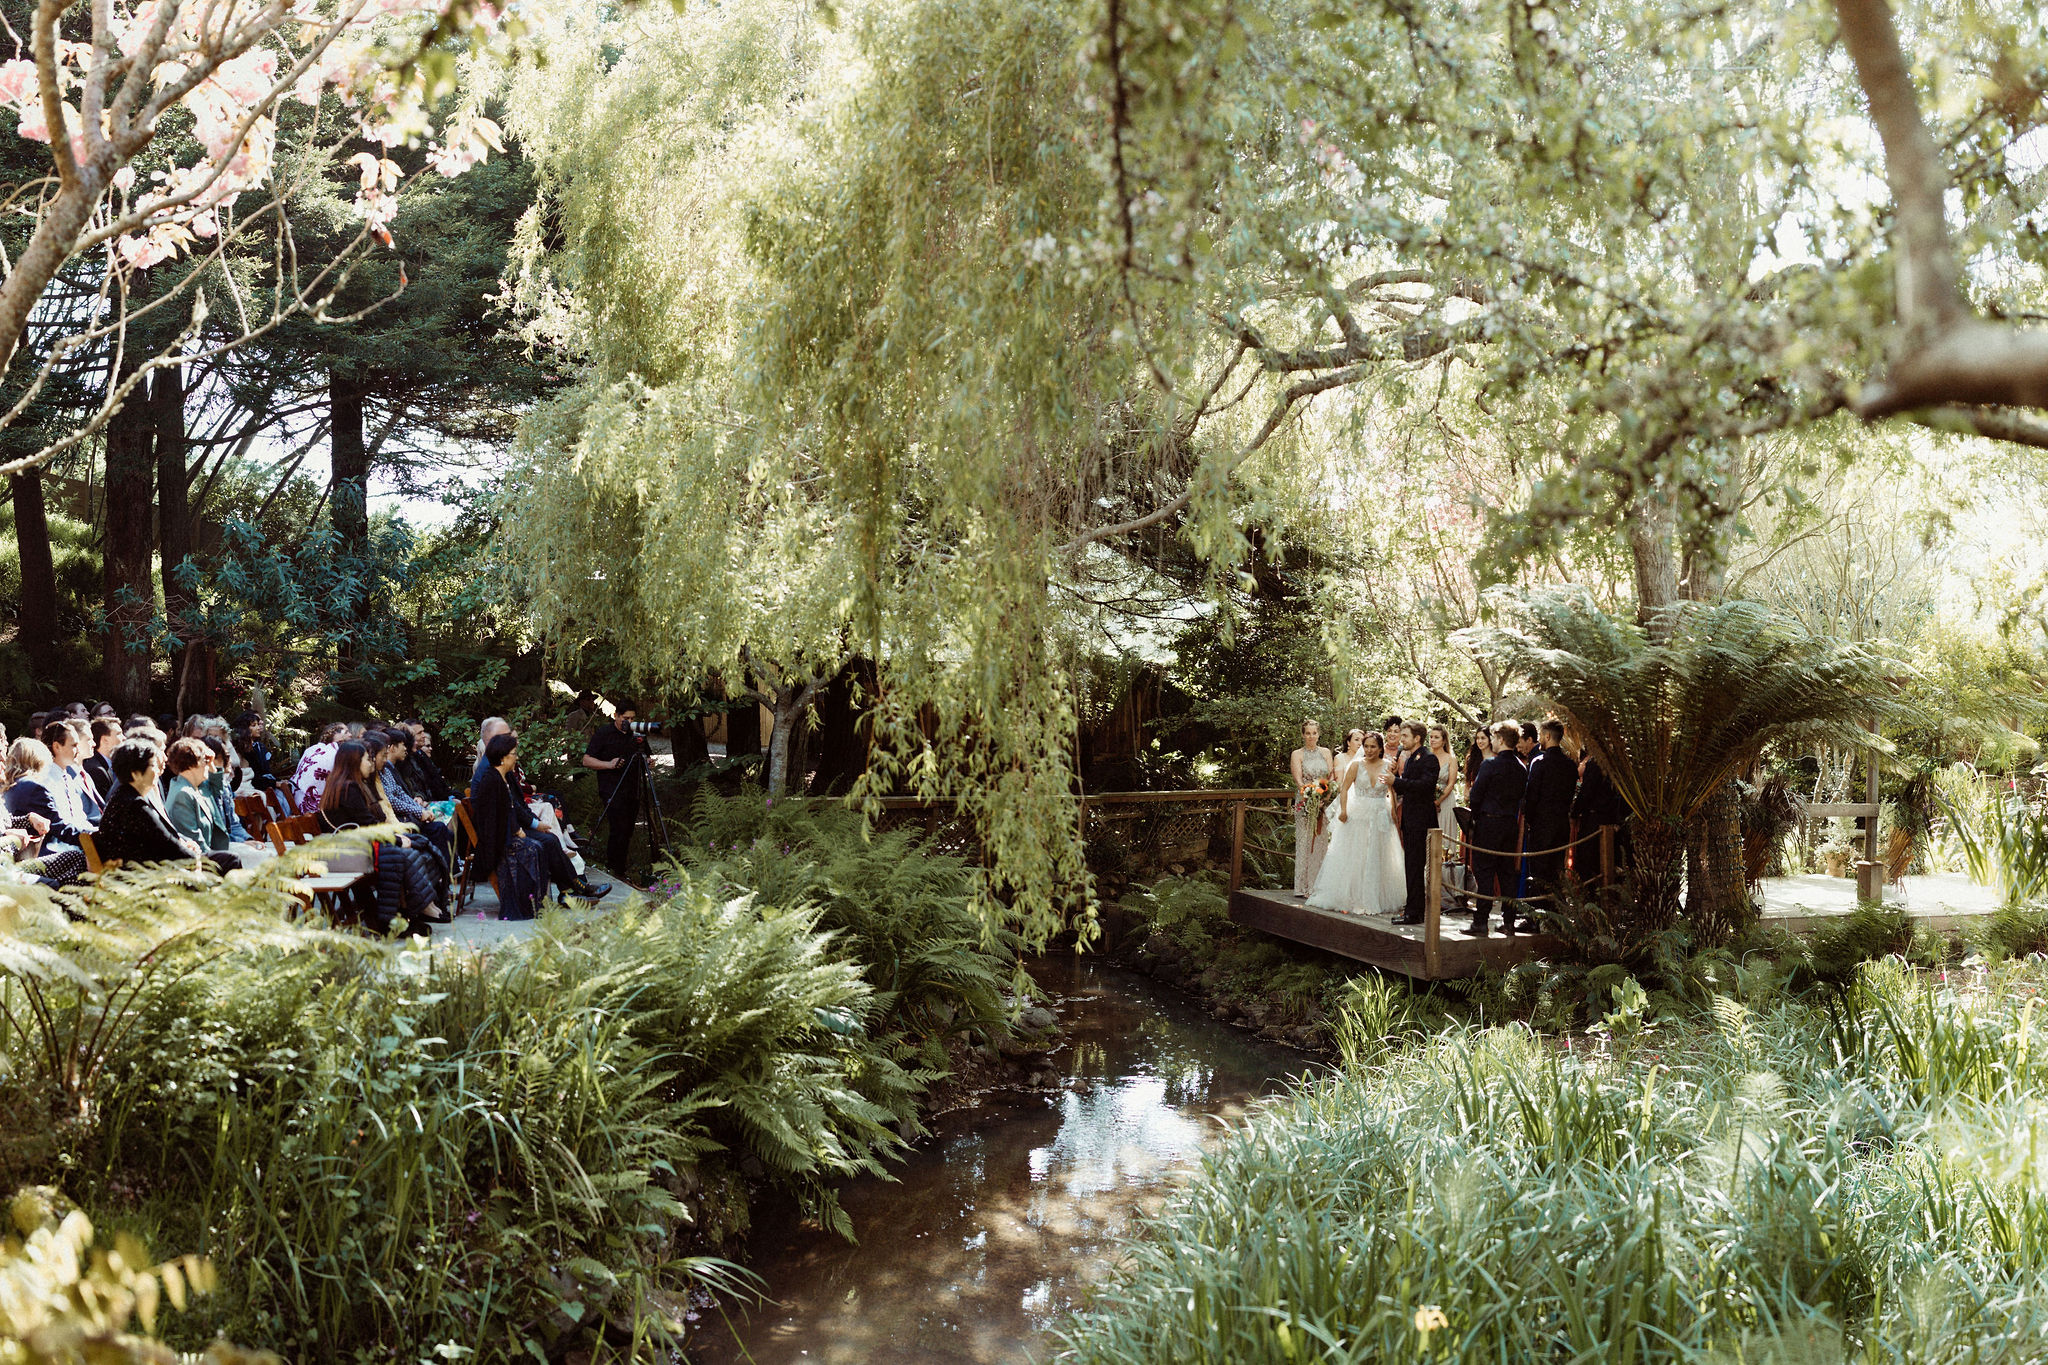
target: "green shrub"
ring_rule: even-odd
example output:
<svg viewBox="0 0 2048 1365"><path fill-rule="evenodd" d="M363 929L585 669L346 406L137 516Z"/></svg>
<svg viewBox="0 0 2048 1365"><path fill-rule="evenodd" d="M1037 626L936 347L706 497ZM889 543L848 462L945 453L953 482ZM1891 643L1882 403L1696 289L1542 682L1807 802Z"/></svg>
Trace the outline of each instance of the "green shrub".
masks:
<svg viewBox="0 0 2048 1365"><path fill-rule="evenodd" d="M1151 928L1164 933L1190 952L1205 953L1214 947L1217 935L1228 925L1228 899L1222 878L1212 873L1197 873L1189 875L1168 875L1160 878L1149 887L1134 887L1119 903L1142 917Z"/></svg>
<svg viewBox="0 0 2048 1365"><path fill-rule="evenodd" d="M842 806L768 801L750 787L730 799L707 791L691 841L676 848L677 866L725 894L749 891L766 904L813 907L818 927L837 936L837 950L859 963L876 996L872 1031L891 1057L935 1073L946 1068L945 1037L966 1029L991 1040L1008 1034L1009 993L1018 969L1019 940L1011 930L986 922L973 908L978 871L956 856L934 849L920 832L904 829L870 834L859 814Z"/></svg>
<svg viewBox="0 0 2048 1365"><path fill-rule="evenodd" d="M1980 940L1987 956L1997 959L2021 957L2037 954L2048 954L2048 906L2005 906L1994 913L1979 931Z"/></svg>

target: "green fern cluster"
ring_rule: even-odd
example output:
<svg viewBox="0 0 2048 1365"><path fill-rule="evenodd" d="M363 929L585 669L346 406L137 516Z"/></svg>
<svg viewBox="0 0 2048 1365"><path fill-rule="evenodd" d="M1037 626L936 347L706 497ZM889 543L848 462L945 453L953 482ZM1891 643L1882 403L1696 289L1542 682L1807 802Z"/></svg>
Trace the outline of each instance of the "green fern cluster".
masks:
<svg viewBox="0 0 2048 1365"><path fill-rule="evenodd" d="M870 833L860 815L842 806L768 801L749 787L730 799L707 793L691 842L677 849L677 866L724 894L751 892L766 904L813 907L819 927L837 936L837 950L860 964L876 996L873 1030L891 1055L935 1074L946 1066L945 1038L964 1029L991 1040L1006 1034L1009 1003L1019 964L1020 941L1011 930L988 922L974 911L977 870L908 829Z"/></svg>
<svg viewBox="0 0 2048 1365"><path fill-rule="evenodd" d="M851 935L822 928L823 908L715 892L707 878L582 924L548 919L537 936L484 957L382 945L295 918L291 896L198 873L142 871L109 878L71 900L31 891L7 901L0 931L0 987L12 1012L0 1089L13 1130L0 1133L0 1158L28 1177L58 1174L105 1226L147 1228L154 1242L212 1258L221 1291L175 1324L180 1343L198 1347L216 1330L306 1360L347 1359L403 1341L459 1359L555 1358L575 1346L657 1355L681 1337L674 1294L693 1285L739 1288L744 1273L703 1253L744 1222L743 1178L785 1186L827 1224L851 1233L831 1194L835 1181L879 1170L913 1129L929 1071L905 1065L881 1026L904 1007L874 987ZM864 906L877 917L889 883L877 874Z"/></svg>

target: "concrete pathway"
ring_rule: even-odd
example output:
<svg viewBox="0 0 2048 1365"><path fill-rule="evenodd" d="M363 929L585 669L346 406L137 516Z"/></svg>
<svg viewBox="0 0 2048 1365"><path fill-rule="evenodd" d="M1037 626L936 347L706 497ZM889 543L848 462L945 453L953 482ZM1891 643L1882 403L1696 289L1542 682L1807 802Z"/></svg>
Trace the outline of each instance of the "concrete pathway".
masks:
<svg viewBox="0 0 2048 1365"><path fill-rule="evenodd" d="M1884 903L1903 907L1910 915L1934 928L1952 928L1957 921L1986 916L1996 912L2000 901L1994 888L1979 886L1963 874L1943 873L1905 877L1903 884L1889 884L1883 890ZM1768 879L1763 884L1767 922L1809 921L1847 915L1856 908L1856 884L1853 878L1837 878L1818 873Z"/></svg>
<svg viewBox="0 0 2048 1365"><path fill-rule="evenodd" d="M464 912L448 925L435 926L432 942L436 947L449 946L481 951L529 937L539 931L540 917L526 920L506 921L497 918L499 907L497 898L489 884L476 887ZM603 915L624 904L635 889L624 883L614 882L612 892L593 906L564 912L558 903L550 902L556 913L566 913L578 918ZM548 914L548 907L543 906L542 915Z"/></svg>

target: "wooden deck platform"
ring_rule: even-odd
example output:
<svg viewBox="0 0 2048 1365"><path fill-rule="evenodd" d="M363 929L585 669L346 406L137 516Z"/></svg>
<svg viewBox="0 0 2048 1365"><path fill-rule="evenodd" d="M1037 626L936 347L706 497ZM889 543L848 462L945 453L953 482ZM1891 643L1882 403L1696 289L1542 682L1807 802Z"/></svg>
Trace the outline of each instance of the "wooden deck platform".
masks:
<svg viewBox="0 0 2048 1365"><path fill-rule="evenodd" d="M1241 888L1230 894L1230 918L1237 924L1419 979L1457 979L1474 975L1482 965L1502 970L1554 950L1556 941L1545 935L1501 935L1495 915L1493 934L1486 938L1468 938L1463 931L1465 916L1453 916L1440 927L1437 970L1429 970L1423 926L1397 927L1387 917L1346 915L1309 907L1290 892Z"/></svg>

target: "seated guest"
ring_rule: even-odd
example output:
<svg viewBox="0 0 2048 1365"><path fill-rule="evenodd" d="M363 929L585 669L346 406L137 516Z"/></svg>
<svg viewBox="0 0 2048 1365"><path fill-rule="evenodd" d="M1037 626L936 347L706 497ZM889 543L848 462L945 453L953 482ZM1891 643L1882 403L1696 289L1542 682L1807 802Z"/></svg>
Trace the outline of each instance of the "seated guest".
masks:
<svg viewBox="0 0 2048 1365"><path fill-rule="evenodd" d="M346 726L335 721L321 728L314 742L306 747L296 766L292 786L295 807L300 814L312 814L318 812L331 775L338 744L346 735Z"/></svg>
<svg viewBox="0 0 2048 1365"><path fill-rule="evenodd" d="M485 719L480 727L475 761L471 776L472 789L491 766L485 753L490 740L500 734L511 734L512 729L508 721L501 717L492 716Z"/></svg>
<svg viewBox="0 0 2048 1365"><path fill-rule="evenodd" d="M110 716L98 716L90 722L91 754L83 759L81 766L89 782L93 784L96 796L103 808L111 797L115 784L108 757L123 738L119 721Z"/></svg>
<svg viewBox="0 0 2048 1365"><path fill-rule="evenodd" d="M139 740L124 740L109 757L116 784L94 841L102 861L136 864L174 863L192 865L202 852L197 843L179 834L160 802L156 791L164 768L164 753L153 744ZM215 857L214 866L223 870L238 863Z"/></svg>
<svg viewBox="0 0 2048 1365"><path fill-rule="evenodd" d="M83 762L92 749L89 726L82 720L70 718L53 727L46 724L46 745L52 752L53 764L67 787L76 793L81 810L90 824L96 826L104 805L103 791L84 773Z"/></svg>
<svg viewBox="0 0 2048 1365"><path fill-rule="evenodd" d="M229 851L230 835L207 784L213 772L213 756L200 739L186 737L173 742L165 759L172 778L164 806L173 828L224 868L241 866L239 859Z"/></svg>
<svg viewBox="0 0 2048 1365"><path fill-rule="evenodd" d="M211 754L212 768L206 783L207 794L213 800L232 843L253 842L235 809L234 780L229 771L233 753L222 739L209 733L203 740Z"/></svg>
<svg viewBox="0 0 2048 1365"><path fill-rule="evenodd" d="M253 786L260 791L275 783L275 755L268 743L267 730L261 715L253 710L244 710L238 718L231 740L250 772Z"/></svg>
<svg viewBox="0 0 2048 1365"><path fill-rule="evenodd" d="M375 741L382 746L383 752L379 762L379 775L395 808L404 813L406 807L400 804L400 796L409 804L422 804L419 795L414 789L411 774L405 769L411 746L411 735L402 727L394 723L379 727L365 734L365 742Z"/></svg>
<svg viewBox="0 0 2048 1365"><path fill-rule="evenodd" d="M406 823L434 850L444 874L452 866L453 840L447 825L433 818L419 799L404 789L395 767L395 757L403 752L397 739L385 731L367 731L363 740L376 780L374 790L383 796L385 805L395 819Z"/></svg>
<svg viewBox="0 0 2048 1365"><path fill-rule="evenodd" d="M57 849L43 846L42 841L47 832L47 823L38 815L30 815L17 820L0 807L0 862L10 863L16 876L25 876L52 888L59 888L79 878L88 870L85 857L80 849Z"/></svg>
<svg viewBox="0 0 2048 1365"><path fill-rule="evenodd" d="M430 731L422 724L415 722L408 726L414 738L411 763L419 782L417 789L427 800L440 801L450 800L454 795L442 770L433 757L433 739Z"/></svg>
<svg viewBox="0 0 2048 1365"><path fill-rule="evenodd" d="M394 843L380 846L376 854L377 910L368 921L374 930L386 934L398 920L405 920L409 934L430 935L429 924L448 922L450 918L438 904L431 850L413 845L411 836L401 835ZM358 741L346 740L339 744L318 813L330 831L397 822L372 785L376 778L367 749Z"/></svg>
<svg viewBox="0 0 2048 1365"><path fill-rule="evenodd" d="M533 844L539 849L537 897L544 892L545 881L551 880L563 898L599 899L610 891L610 885L594 885L578 876L556 837L538 827L534 815L517 791L517 739L511 733L498 733L486 744L483 775L471 788L472 811L477 830L478 847L471 875L481 882L496 868L506 846ZM516 899L507 901L502 874L499 897L516 918L521 908ZM523 883L515 869L515 889L524 894ZM519 858L531 857L521 846L514 853Z"/></svg>
<svg viewBox="0 0 2048 1365"><path fill-rule="evenodd" d="M7 750L5 805L10 816L19 817L34 813L49 823L45 841L52 846L78 848L81 835L94 832L95 826L87 820L76 794L55 770L50 749L38 740L24 738L16 740Z"/></svg>
<svg viewBox="0 0 2048 1365"><path fill-rule="evenodd" d="M541 841L530 836L531 815L513 793L512 776L517 760L516 738L501 731L486 742L481 775L472 785L470 794L477 830L477 848L473 851L469 875L479 882L495 880L500 920L531 919L545 896L549 874L548 852Z"/></svg>

